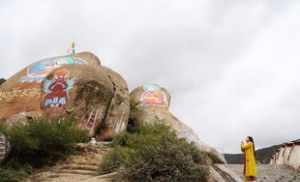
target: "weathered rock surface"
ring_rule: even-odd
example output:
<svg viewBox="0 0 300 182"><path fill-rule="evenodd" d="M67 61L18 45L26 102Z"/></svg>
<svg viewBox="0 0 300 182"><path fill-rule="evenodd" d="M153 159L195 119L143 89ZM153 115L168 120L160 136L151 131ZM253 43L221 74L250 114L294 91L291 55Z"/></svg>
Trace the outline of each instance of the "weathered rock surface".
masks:
<svg viewBox="0 0 300 182"><path fill-rule="evenodd" d="M130 105L131 103L130 121L135 125L139 126L145 123L160 122L165 124L169 126L174 129L179 137L186 138L188 141L193 142L198 146L200 150L208 152L213 154L221 161L225 162L224 156L218 152L213 148L209 146L200 140L197 134L189 127L181 121L176 118L169 110L170 103L171 99L170 95L167 90L163 88L158 85L152 84L146 84L143 86L141 86L133 90L130 94Z"/></svg>
<svg viewBox="0 0 300 182"><path fill-rule="evenodd" d="M80 126L89 130L90 136L95 136L100 140L110 139L116 134L126 129L129 115L129 93L126 81L117 73L101 65L100 61L94 54L87 52L83 52L77 54L50 58L39 61L28 66L4 82L0 87L0 120L12 124L18 121L41 117L64 117L73 114Z"/></svg>
<svg viewBox="0 0 300 182"><path fill-rule="evenodd" d="M271 160L270 163L275 166L288 166L296 170L300 170L300 140L296 140L286 143L282 144L275 154L273 155Z"/></svg>
<svg viewBox="0 0 300 182"><path fill-rule="evenodd" d="M0 133L0 161L2 161L7 155L10 149L10 145L8 140L7 139L5 135Z"/></svg>

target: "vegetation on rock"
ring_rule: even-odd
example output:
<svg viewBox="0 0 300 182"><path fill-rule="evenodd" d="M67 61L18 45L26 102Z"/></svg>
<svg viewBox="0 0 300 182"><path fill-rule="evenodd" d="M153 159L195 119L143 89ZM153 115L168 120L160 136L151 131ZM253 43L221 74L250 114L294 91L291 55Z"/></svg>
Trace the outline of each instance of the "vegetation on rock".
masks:
<svg viewBox="0 0 300 182"><path fill-rule="evenodd" d="M114 149L104 157L104 160L99 169L101 173L106 173L115 171L119 171L119 175L114 179L117 181L124 181L137 182L141 181L146 182L153 182L157 181L162 182L179 182L186 181L193 182L206 181L209 174L208 166L209 157L206 153L199 151L196 146L187 142L185 139L179 139L173 131L167 126L160 124L141 126L140 128L135 128L130 131L119 135L115 137L112 144Z"/></svg>
<svg viewBox="0 0 300 182"><path fill-rule="evenodd" d="M32 169L54 164L56 161L64 159L67 156L75 152L75 144L88 141L87 132L84 130L78 128L72 119L58 119L54 120L34 120L26 123L24 122L20 122L10 127L2 124L0 127L0 132L4 133L9 139L11 146L11 150L5 161L3 161L0 167L0 182L11 181L16 181L30 173Z"/></svg>
<svg viewBox="0 0 300 182"><path fill-rule="evenodd" d="M89 107L94 107L102 103L104 103L107 105L112 98L113 96L107 88L96 81L79 81L77 84L78 88L78 92L76 97L75 100L77 102L81 100L82 99L84 99L85 103L84 102L86 111L88 111L88 109L95 109Z"/></svg>
<svg viewBox="0 0 300 182"><path fill-rule="evenodd" d="M26 177L28 176L28 172L26 170L18 169L18 170L10 168L6 168L0 167L0 182L18 182L22 180Z"/></svg>

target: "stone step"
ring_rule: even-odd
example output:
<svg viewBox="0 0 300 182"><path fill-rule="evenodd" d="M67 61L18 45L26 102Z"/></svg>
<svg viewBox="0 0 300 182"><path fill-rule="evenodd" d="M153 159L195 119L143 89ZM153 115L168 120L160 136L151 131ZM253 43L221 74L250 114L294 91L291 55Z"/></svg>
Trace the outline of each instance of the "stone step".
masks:
<svg viewBox="0 0 300 182"><path fill-rule="evenodd" d="M79 170L62 169L63 170L56 170L55 173L58 174L75 174L84 175L97 176L98 174L98 173L94 171L81 170L77 169Z"/></svg>
<svg viewBox="0 0 300 182"><path fill-rule="evenodd" d="M71 163L75 165L91 166L97 166L98 168L99 164L100 163L86 161L86 162L79 161L75 161Z"/></svg>
<svg viewBox="0 0 300 182"><path fill-rule="evenodd" d="M46 172L48 173L40 174L36 176L31 177L31 181L29 182L41 182L58 181L63 181L63 179L71 179L76 178L78 180L83 181L90 178L94 178L96 176L94 175L86 175L76 174L62 173L58 173Z"/></svg>
<svg viewBox="0 0 300 182"><path fill-rule="evenodd" d="M105 181L109 182L113 181L111 179L118 174L115 172L112 173L106 174L105 175L97 176L90 178L88 178L88 179L81 182L107 182Z"/></svg>
<svg viewBox="0 0 300 182"><path fill-rule="evenodd" d="M71 165L66 165L59 167L59 169L63 169L78 170L83 170L92 171L96 171L98 170L98 166L96 165L91 165L83 164L85 165L70 164Z"/></svg>

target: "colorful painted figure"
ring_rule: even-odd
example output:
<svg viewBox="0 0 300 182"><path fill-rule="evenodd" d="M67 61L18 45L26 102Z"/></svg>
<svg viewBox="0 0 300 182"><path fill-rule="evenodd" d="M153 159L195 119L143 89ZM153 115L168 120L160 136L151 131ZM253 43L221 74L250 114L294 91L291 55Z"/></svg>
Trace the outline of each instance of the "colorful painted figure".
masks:
<svg viewBox="0 0 300 182"><path fill-rule="evenodd" d="M143 104L144 105L164 106L168 106L168 101L166 93L158 86L153 84L147 84L142 88L144 88L144 92L141 96L141 101Z"/></svg>
<svg viewBox="0 0 300 182"><path fill-rule="evenodd" d="M46 94L44 101L44 105L43 103L44 108L55 107L61 107L65 105L67 101L68 95L68 91L73 88L74 82L74 80L72 79L67 79L68 72L64 69L63 69L56 71L54 74L54 79L52 80L45 80L43 89Z"/></svg>
<svg viewBox="0 0 300 182"><path fill-rule="evenodd" d="M75 64L87 64L87 62L83 60L76 58L71 57L73 56L60 56L62 57L58 57L46 59L40 61L27 68L27 74L20 79L20 82L24 83L29 82L42 82L44 79L46 77L55 69L60 67L64 65Z"/></svg>

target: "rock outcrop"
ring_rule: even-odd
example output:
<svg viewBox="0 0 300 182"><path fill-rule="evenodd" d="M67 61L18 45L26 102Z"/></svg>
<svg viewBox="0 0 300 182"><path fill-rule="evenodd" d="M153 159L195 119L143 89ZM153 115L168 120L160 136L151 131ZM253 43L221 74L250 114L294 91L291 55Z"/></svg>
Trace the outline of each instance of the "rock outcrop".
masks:
<svg viewBox="0 0 300 182"><path fill-rule="evenodd" d="M296 140L294 141L290 141L292 142L282 144L281 146L274 155L273 155L271 160L270 163L275 166L288 166L296 170L300 170L300 140Z"/></svg>
<svg viewBox="0 0 300 182"><path fill-rule="evenodd" d="M217 157L219 161L225 162L224 156L218 152L213 148L209 146L200 140L197 134L189 127L181 121L176 118L169 110L170 103L171 97L167 90L163 88L158 85L152 84L146 84L133 90L130 94L130 101L131 107L130 118L130 122L137 126L147 123L160 122L165 124L169 126L174 129L178 136L185 139L190 142L194 142L196 146L198 146L200 150L213 154Z"/></svg>
<svg viewBox="0 0 300 182"><path fill-rule="evenodd" d="M40 117L64 117L71 115L75 118L81 128L86 128L89 132L90 136L95 136L99 140L105 140L110 139L116 134L126 129L129 115L129 93L126 81L117 73L101 65L100 61L94 54L87 52L83 52L77 54L44 59L28 66L4 82L0 87L0 120L9 124L13 124L21 120L24 121Z"/></svg>
<svg viewBox="0 0 300 182"><path fill-rule="evenodd" d="M42 118L73 117L78 126L88 130L91 137L95 137L99 141L111 140L115 135L127 129L128 123L138 126L148 123L159 122L166 124L176 132L178 136L194 143L199 149L208 153L215 157L216 161L226 163L224 157L213 148L202 142L193 130L173 115L169 110L171 97L167 90L155 84L146 84L133 90L130 95L126 81L117 73L101 64L100 60L94 54L87 52L44 59L28 66L16 74L0 85L0 121L9 125L13 125L18 122L26 122L33 119ZM216 175L225 179L224 181L239 181L233 178L226 168L222 169L212 165L210 167L214 175L211 176L212 182L218 181ZM49 173L50 176L58 174L63 169L69 176L69 172L78 172L79 168L77 164L72 163L72 165L66 166L58 166L55 174ZM9 148L7 141L5 136L0 137L0 161L6 154ZM47 171L41 175L48 175ZM71 171L75 164L76 169ZM85 178L91 176L81 176ZM223 177L228 176L227 180Z"/></svg>
<svg viewBox="0 0 300 182"><path fill-rule="evenodd" d="M5 135L0 133L0 161L2 161L7 155L9 153L10 147L9 141L7 139Z"/></svg>

